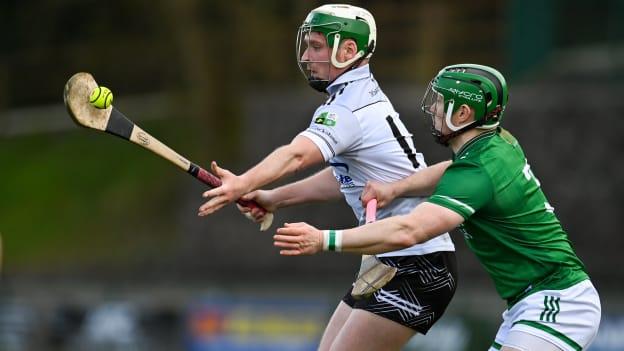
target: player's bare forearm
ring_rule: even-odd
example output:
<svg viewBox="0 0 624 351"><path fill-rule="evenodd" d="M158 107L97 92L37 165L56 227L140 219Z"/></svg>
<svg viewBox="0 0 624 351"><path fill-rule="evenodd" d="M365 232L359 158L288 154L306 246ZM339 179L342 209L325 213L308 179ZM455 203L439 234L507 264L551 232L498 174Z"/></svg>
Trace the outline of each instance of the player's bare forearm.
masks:
<svg viewBox="0 0 624 351"><path fill-rule="evenodd" d="M453 161L447 160L433 165L423 169L405 178L394 183L393 188L395 196L427 196L433 193L439 181L446 170Z"/></svg>
<svg viewBox="0 0 624 351"><path fill-rule="evenodd" d="M247 186L246 193L262 187L279 179L315 164L320 163L324 161L322 154L316 145L310 139L298 135L290 144L280 147L274 151L258 164L240 176Z"/></svg>
<svg viewBox="0 0 624 351"><path fill-rule="evenodd" d="M342 198L340 187L329 167L311 176L299 181L270 190L257 190L242 197L246 200L254 200L270 212L273 212L280 208L286 207L308 202L321 201L325 201ZM252 209L239 206L239 210L249 218L259 223L264 220L264 214L257 210Z"/></svg>
<svg viewBox="0 0 624 351"><path fill-rule="evenodd" d="M333 174L332 170L328 167L313 175L302 180L276 188L270 191L271 200L276 207L279 208L291 206L309 202L326 201L340 199L342 195L340 191L340 187Z"/></svg>
<svg viewBox="0 0 624 351"><path fill-rule="evenodd" d="M220 168L214 161L212 165L212 170L221 180L221 186L204 192L203 197L210 199L199 207L198 216L206 216L215 212L227 204L234 201L255 190L278 179L314 164L324 161L322 154L316 145L307 138L298 135L290 144L278 148L258 164L241 176L237 176L228 170Z"/></svg>
<svg viewBox="0 0 624 351"><path fill-rule="evenodd" d="M409 247L429 240L453 229L463 222L463 217L451 210L428 202L424 202L416 207L413 211L406 215L395 216L362 226L342 231L339 238L334 244L340 251L362 254L379 254ZM274 237L275 245L283 249L279 252L284 255L304 255L316 253L330 245L325 245L324 234L319 230L304 223L294 223L278 229Z"/></svg>
<svg viewBox="0 0 624 351"><path fill-rule="evenodd" d="M427 196L431 194L445 171L451 163L451 161L444 161L421 170L403 179L390 183L383 183L376 181L368 181L361 195L362 204L365 206L367 202L374 198L378 201L378 207L384 207L398 197L405 196Z"/></svg>
<svg viewBox="0 0 624 351"><path fill-rule="evenodd" d="M344 231L342 241L342 251L367 254L378 254L405 248L427 241L439 235L447 232L455 228L463 222L463 217L449 209L428 202L424 202L416 207L408 215L395 216L362 226Z"/></svg>

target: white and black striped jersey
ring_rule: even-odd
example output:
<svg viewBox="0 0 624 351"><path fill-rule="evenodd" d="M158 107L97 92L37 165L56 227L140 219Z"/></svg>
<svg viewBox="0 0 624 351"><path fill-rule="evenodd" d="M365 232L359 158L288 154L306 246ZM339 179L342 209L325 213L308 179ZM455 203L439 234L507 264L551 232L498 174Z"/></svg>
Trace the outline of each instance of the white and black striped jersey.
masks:
<svg viewBox="0 0 624 351"><path fill-rule="evenodd" d="M324 158L332 166L334 175L340 184L342 193L362 225L365 221L365 214L360 198L363 188L368 180L373 180L387 183L405 178L426 166L423 154L415 152L412 137L400 119L398 114L370 72L369 64L344 73L327 88L329 99L317 109L309 127L300 134L312 140L320 150ZM447 232L425 243L405 249L384 254L378 256L420 255L438 251L454 251L454 246ZM425 199L417 197L396 198L391 204L378 210L377 219L408 213Z"/></svg>

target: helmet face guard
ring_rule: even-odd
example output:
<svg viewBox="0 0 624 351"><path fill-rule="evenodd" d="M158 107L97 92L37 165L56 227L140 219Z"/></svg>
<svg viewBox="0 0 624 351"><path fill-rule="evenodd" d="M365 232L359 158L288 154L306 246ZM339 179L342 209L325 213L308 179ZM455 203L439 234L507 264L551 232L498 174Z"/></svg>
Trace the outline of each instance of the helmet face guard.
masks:
<svg viewBox="0 0 624 351"><path fill-rule="evenodd" d="M313 50L316 44L311 42L312 33L316 32L323 34L317 30L314 30L314 25L306 25L304 22L304 25L300 26L297 34L296 47L297 62L299 69L306 79L311 87L320 92L324 92L330 82L329 77L329 73L331 69L331 62L329 58L326 60L312 60L308 59L304 60L303 57L306 50ZM327 77L321 77L311 70L311 64L322 65L326 65L327 73ZM326 41L323 48L325 49ZM335 24L338 28L338 23Z"/></svg>
<svg viewBox="0 0 624 351"><path fill-rule="evenodd" d="M429 123L432 134L437 141L446 144L441 141L443 137L443 123L445 112L445 101L444 96L434 89L433 82L430 82L421 103L421 108L425 116ZM448 109L450 112L453 108L454 102L449 101L448 105Z"/></svg>

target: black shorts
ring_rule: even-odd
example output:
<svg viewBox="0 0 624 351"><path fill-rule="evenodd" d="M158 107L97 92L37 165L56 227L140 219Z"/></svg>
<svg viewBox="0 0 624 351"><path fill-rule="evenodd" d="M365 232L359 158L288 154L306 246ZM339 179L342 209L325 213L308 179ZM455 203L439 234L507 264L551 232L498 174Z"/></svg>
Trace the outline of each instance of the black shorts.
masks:
<svg viewBox="0 0 624 351"><path fill-rule="evenodd" d="M365 310L396 322L413 329L424 335L442 315L453 297L457 284L457 266L455 252L447 251L442 251L419 256L378 257L383 263L398 268L397 274L381 289L369 297L357 300L352 297L350 288L342 301L353 308Z"/></svg>

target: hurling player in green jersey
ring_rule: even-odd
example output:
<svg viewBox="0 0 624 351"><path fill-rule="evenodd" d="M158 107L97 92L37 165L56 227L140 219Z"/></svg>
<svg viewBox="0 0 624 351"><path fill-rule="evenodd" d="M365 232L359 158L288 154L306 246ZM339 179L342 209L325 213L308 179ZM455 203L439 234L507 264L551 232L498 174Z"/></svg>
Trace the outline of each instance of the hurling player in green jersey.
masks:
<svg viewBox="0 0 624 351"><path fill-rule="evenodd" d="M423 112L429 117L433 134L438 142L451 148L453 156L431 196L408 214L385 219L361 227L344 230L319 230L305 223L286 224L276 232L274 240L283 255L298 255L313 254L323 250L375 254L410 246L459 227L469 246L491 277L501 298L507 301L508 307L490 350L520 351L537 350L542 351L585 350L597 334L601 313L599 296L546 197L517 140L500 126L508 98L508 87L501 73L487 65L459 64L443 68L432 80L422 101ZM418 172L407 178L391 184L369 183L362 196L363 203L376 197L380 207L400 195L427 192L427 172Z"/></svg>

